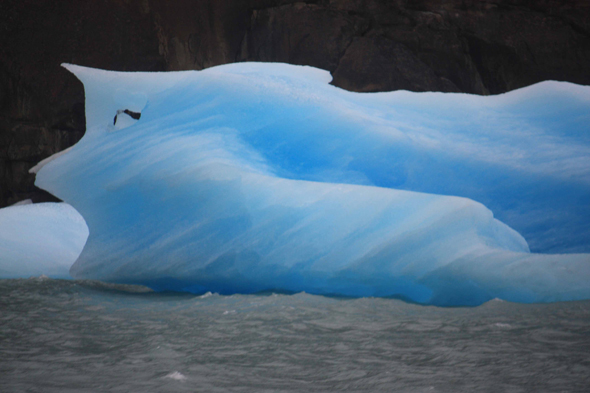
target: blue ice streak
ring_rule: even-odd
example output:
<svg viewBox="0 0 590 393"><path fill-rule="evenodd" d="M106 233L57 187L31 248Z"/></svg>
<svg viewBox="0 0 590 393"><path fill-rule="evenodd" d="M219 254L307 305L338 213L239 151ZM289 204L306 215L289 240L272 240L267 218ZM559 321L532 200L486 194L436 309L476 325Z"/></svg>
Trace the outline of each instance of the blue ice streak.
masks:
<svg viewBox="0 0 590 393"><path fill-rule="evenodd" d="M546 82L497 96L482 97L464 94L395 92L387 93L353 93L331 86L329 73L315 68L280 64L238 63L197 71L166 73L121 73L64 65L85 84L87 133L70 151L39 164L36 184L68 202L83 215L91 235L70 273L75 277L148 285L156 289L231 294L275 290L354 296L395 296L427 305L476 305L496 297L519 302L590 299L590 87L561 82ZM120 111L127 109L142 114L138 121Z"/></svg>

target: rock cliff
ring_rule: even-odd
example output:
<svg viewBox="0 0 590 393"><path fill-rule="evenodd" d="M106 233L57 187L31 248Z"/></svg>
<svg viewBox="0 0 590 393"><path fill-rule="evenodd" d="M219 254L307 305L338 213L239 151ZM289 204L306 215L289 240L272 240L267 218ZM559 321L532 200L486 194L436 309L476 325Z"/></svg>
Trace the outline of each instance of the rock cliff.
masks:
<svg viewBox="0 0 590 393"><path fill-rule="evenodd" d="M449 0L325 0L311 1L269 0L176 0L105 0L99 1L55 0L3 0L0 4L0 185L0 208L29 197L35 201L48 200L50 196L34 188L28 169L40 160L75 143L84 133L83 85L59 66L63 62L115 70L160 71L199 69L236 61L275 61L310 65L329 70L334 77L333 84L354 91L386 91L400 89L419 91L454 91L481 94L497 94L544 80L561 80L590 85L590 3L586 0Z"/></svg>

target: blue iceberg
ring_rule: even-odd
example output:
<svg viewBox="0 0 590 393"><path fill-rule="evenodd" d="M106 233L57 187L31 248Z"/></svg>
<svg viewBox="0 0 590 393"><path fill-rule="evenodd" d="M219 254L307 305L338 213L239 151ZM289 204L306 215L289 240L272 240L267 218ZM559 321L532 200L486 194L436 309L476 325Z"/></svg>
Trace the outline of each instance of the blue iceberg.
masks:
<svg viewBox="0 0 590 393"><path fill-rule="evenodd" d="M69 272L70 268L82 251L88 235L88 229L82 217L74 208L64 203L44 203L36 204L28 203L0 209L0 278L27 278L33 276L45 276L53 278L71 278Z"/></svg>
<svg viewBox="0 0 590 393"><path fill-rule="evenodd" d="M77 145L36 165L37 185L71 204L84 217L90 232L87 243L70 272L73 277L147 285L155 289L230 294L276 290L348 296L393 296L424 304L449 305L476 305L496 297L516 302L541 302L590 298L590 87L561 82L546 82L498 96L483 97L464 94L395 92L385 93L353 93L331 86L328 72L309 67L280 64L240 63L193 71L167 73L115 72L64 65L83 82L86 96L87 133Z"/></svg>

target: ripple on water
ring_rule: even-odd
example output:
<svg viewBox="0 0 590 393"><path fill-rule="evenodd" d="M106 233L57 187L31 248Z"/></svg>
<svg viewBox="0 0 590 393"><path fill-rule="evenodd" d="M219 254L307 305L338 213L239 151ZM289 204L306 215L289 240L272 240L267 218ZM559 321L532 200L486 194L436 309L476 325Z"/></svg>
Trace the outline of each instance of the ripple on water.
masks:
<svg viewBox="0 0 590 393"><path fill-rule="evenodd" d="M140 287L111 285L98 282L32 279L28 280L0 280L0 391L88 392L103 391L178 391L183 392L272 391L295 392L336 391L456 392L463 391L486 391L585 392L590 381L590 301L527 305L493 301L476 308L447 308L425 307L390 299L336 299L305 294L283 295L236 295L232 296L155 293Z"/></svg>

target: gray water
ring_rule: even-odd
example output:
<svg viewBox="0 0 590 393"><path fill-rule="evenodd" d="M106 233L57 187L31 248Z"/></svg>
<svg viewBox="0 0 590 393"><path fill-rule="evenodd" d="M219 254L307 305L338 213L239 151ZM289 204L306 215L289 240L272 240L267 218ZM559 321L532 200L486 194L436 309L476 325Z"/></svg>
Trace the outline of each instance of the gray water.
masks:
<svg viewBox="0 0 590 393"><path fill-rule="evenodd" d="M342 299L308 295L245 295L223 296L212 294L202 296L151 293L140 287L114 286L100 283L43 279L0 280L0 392L372 392L590 392L590 301L528 305L492 301L475 308L440 308L419 306L392 299Z"/></svg>

